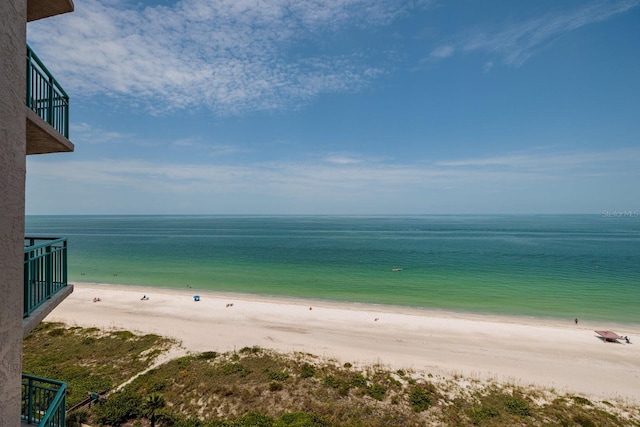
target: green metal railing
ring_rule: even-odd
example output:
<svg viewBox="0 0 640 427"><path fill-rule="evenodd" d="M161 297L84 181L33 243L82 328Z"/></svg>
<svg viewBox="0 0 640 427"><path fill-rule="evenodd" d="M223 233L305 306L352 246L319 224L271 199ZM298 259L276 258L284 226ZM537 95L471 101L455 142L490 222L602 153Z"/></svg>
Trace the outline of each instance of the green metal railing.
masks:
<svg viewBox="0 0 640 427"><path fill-rule="evenodd" d="M23 317L27 317L36 309L63 288L67 286L67 238L50 238L26 237L24 252L24 304Z"/></svg>
<svg viewBox="0 0 640 427"><path fill-rule="evenodd" d="M28 45L27 47L27 85L26 102L27 106L59 132L67 138L69 137L69 97L63 89Z"/></svg>
<svg viewBox="0 0 640 427"><path fill-rule="evenodd" d="M24 374L22 374L22 389L21 418L22 422L29 424L36 424L41 427L65 427L66 383Z"/></svg>

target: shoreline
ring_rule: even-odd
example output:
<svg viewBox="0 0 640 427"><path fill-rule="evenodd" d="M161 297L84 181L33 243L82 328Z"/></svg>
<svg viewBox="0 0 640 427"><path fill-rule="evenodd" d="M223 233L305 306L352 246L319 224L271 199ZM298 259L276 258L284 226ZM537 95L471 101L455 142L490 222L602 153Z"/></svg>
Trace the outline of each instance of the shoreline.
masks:
<svg viewBox="0 0 640 427"><path fill-rule="evenodd" d="M61 321L71 326L96 327L107 329L125 329L140 333L153 333L177 339L188 352L231 351L256 345L287 353L302 352L357 365L380 364L391 369L409 369L420 373L446 376L461 375L469 378L538 386L605 399L640 400L640 326L606 323L555 319L452 312L405 307L214 292L198 290L87 283L76 283L74 292L47 317L45 321ZM631 338L631 344L603 343L593 331L607 328ZM193 294L201 295L200 302L194 302ZM99 297L102 301L93 303L93 297ZM149 300L140 300L146 294Z"/></svg>
<svg viewBox="0 0 640 427"><path fill-rule="evenodd" d="M339 309L416 315L423 316L461 318L473 320L490 320L511 323L519 323L563 327L574 327L573 318L566 318L550 316L519 315L515 314L457 310L422 307L418 306L352 301L291 296L210 290L188 286L181 288L173 286L157 286L113 283L69 281L70 284L107 289L138 290L143 295L147 293L175 294L180 296L199 294L213 297L260 302L299 305L307 305L312 304ZM640 323L631 323L620 321L579 318L580 325L588 325L601 328L634 330L640 332Z"/></svg>

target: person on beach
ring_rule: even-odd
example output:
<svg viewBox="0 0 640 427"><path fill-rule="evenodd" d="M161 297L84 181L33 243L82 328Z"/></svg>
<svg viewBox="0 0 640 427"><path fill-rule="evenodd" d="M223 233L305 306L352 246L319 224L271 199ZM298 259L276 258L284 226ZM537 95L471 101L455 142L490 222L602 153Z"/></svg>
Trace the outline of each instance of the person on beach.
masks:
<svg viewBox="0 0 640 427"><path fill-rule="evenodd" d="M575 318L574 321L577 326L578 323L578 318Z"/></svg>

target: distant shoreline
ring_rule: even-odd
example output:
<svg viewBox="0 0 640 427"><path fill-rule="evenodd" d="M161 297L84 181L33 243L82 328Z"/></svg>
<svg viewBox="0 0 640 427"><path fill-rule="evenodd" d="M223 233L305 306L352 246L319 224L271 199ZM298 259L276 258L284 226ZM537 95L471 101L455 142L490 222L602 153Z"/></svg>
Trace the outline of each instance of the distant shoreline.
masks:
<svg viewBox="0 0 640 427"><path fill-rule="evenodd" d="M143 333L153 333L179 339L186 351L228 351L255 345L285 352L300 351L343 362L370 364L380 363L394 369L412 369L418 372L448 375L457 374L479 379L489 379L554 388L558 390L610 399L620 398L640 401L640 390L637 385L640 374L640 326L616 325L580 321L576 326L572 319L562 320L459 313L287 298L276 298L238 294L118 285L77 283L73 294L51 313L47 320L87 327L126 329ZM593 331L604 328L630 336L633 344L604 344ZM200 296L200 302L193 301L196 294ZM140 300L145 295L150 299Z"/></svg>

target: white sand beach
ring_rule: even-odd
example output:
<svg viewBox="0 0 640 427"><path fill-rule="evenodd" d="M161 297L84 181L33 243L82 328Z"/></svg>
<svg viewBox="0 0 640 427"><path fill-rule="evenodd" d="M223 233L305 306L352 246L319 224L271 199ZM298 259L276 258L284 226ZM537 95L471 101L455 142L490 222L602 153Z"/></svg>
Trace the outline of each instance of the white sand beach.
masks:
<svg viewBox="0 0 640 427"><path fill-rule="evenodd" d="M640 325L610 325L582 320L576 325L572 319L558 320L489 316L377 306L214 293L199 291L78 283L73 293L45 319L85 327L125 329L141 333L153 333L178 339L187 351L227 351L255 345L285 352L303 352L354 364L379 364L392 369L410 369L427 374L451 376L456 374L475 379L492 379L524 385L531 384L598 398L640 402ZM632 343L604 343L593 331L609 329L630 337ZM201 298L198 303L192 297L197 293ZM149 300L140 300L144 294Z"/></svg>

